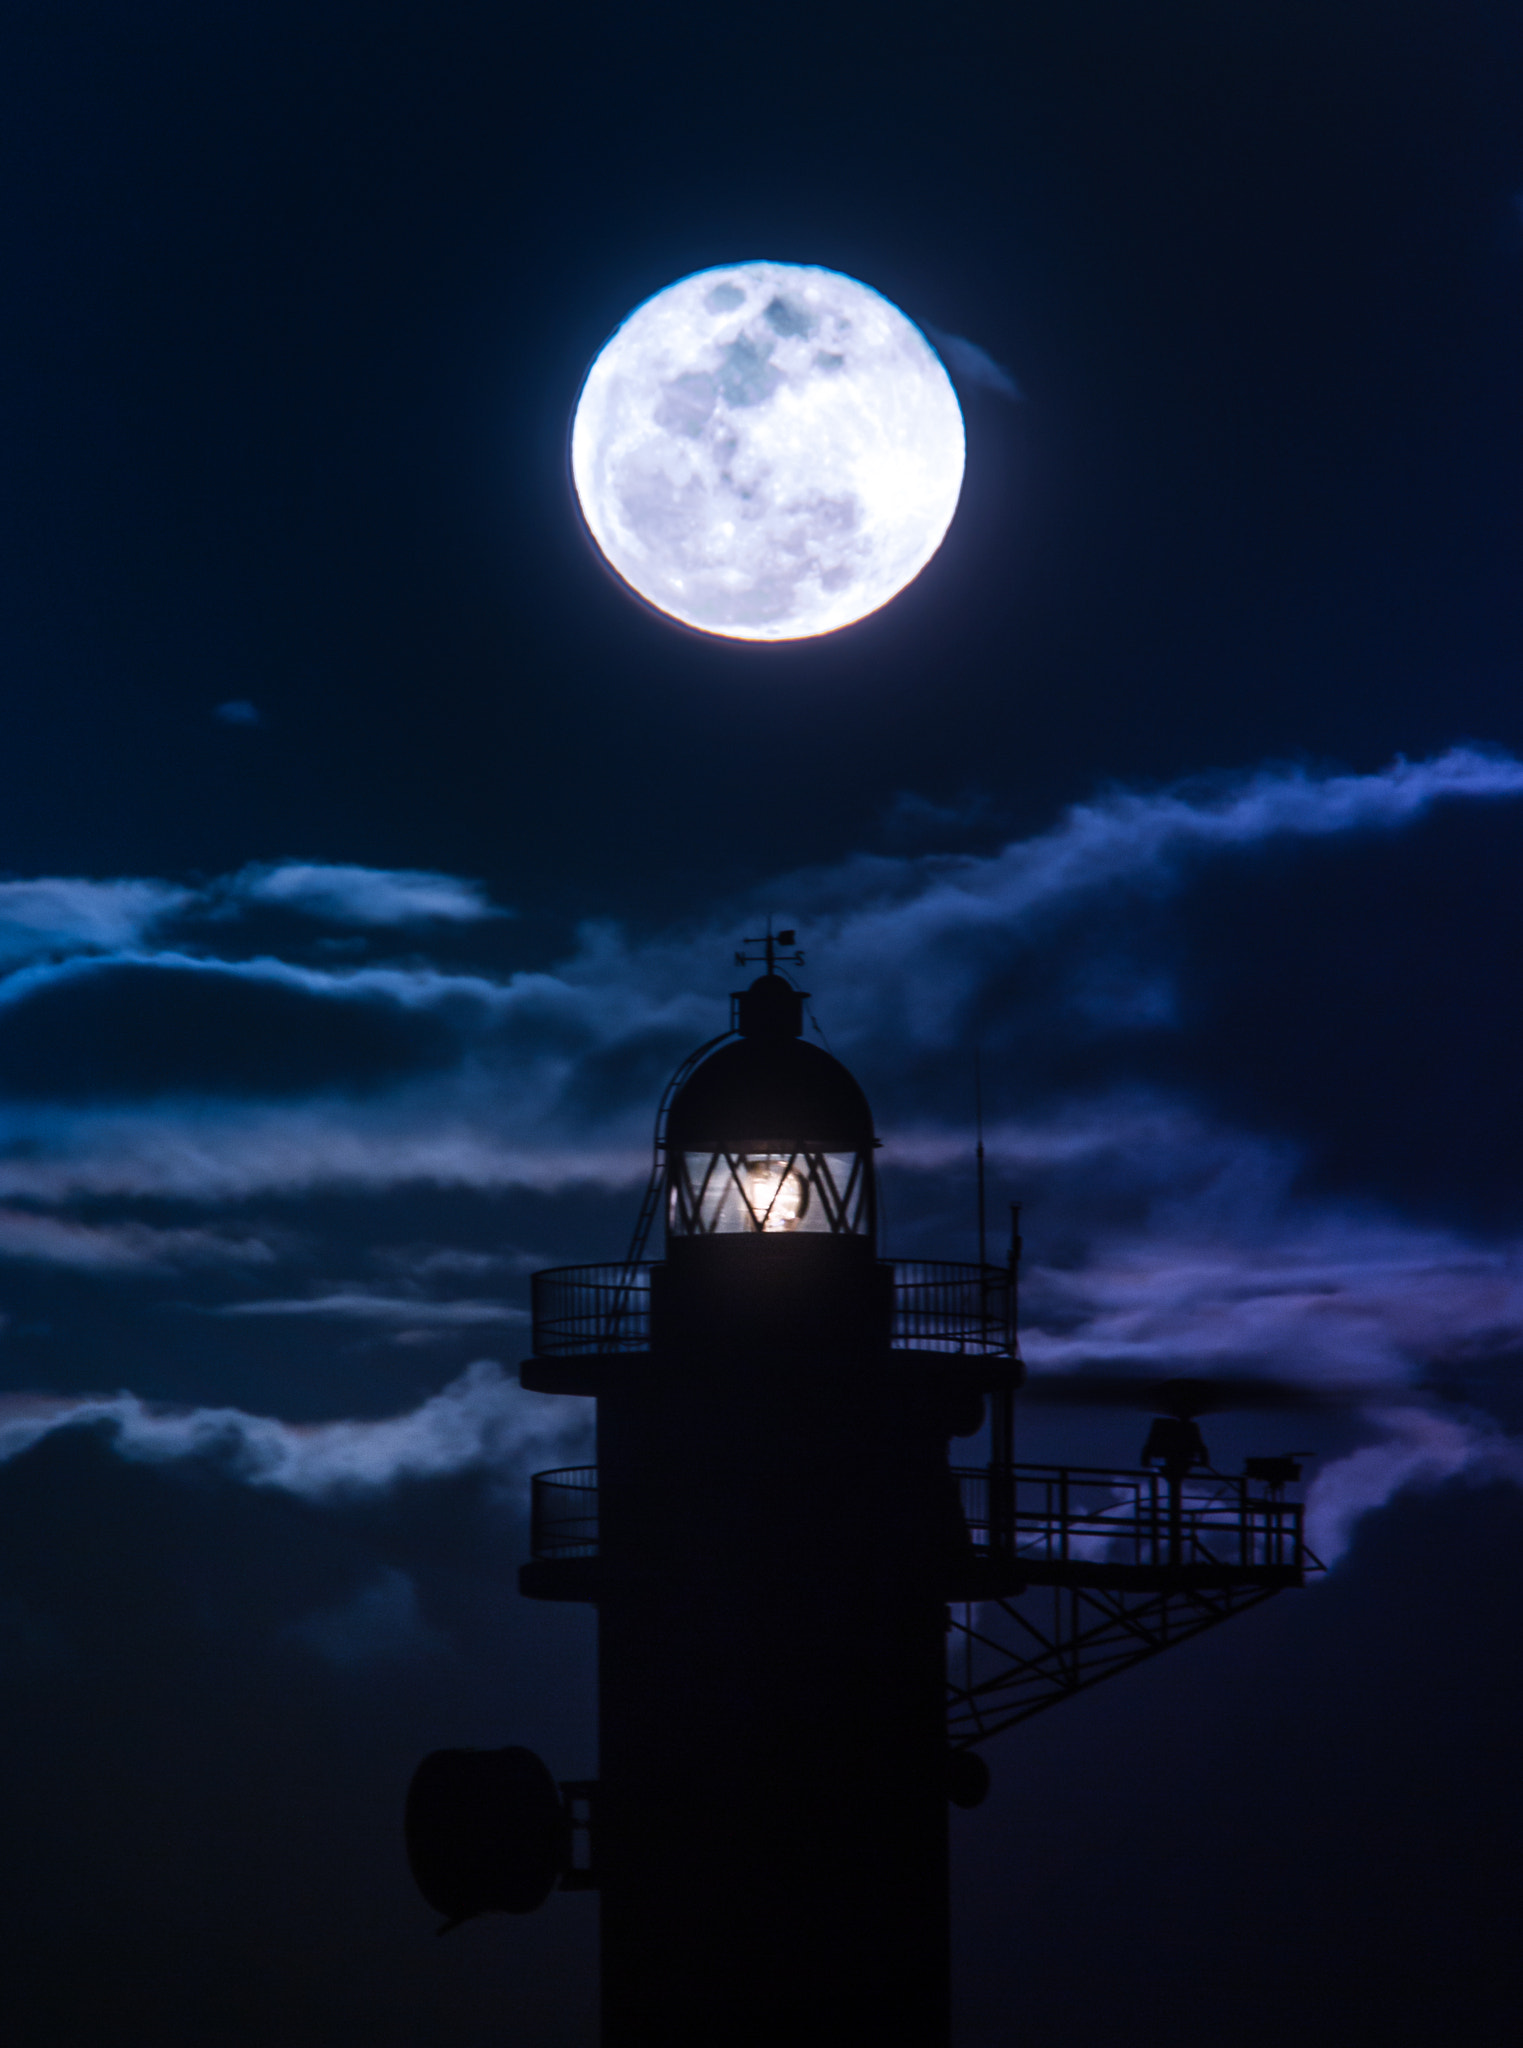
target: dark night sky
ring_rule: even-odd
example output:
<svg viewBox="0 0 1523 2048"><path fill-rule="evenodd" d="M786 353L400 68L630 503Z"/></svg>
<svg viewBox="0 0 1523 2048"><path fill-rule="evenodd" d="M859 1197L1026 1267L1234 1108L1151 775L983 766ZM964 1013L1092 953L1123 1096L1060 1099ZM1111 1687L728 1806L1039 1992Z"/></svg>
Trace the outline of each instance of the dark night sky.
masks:
<svg viewBox="0 0 1523 2048"><path fill-rule="evenodd" d="M554 20L500 7L81 5L12 6L2 75L5 743L0 755L0 1789L10 2039L23 2043L591 2048L596 1902L580 1896L435 1942L400 1855L400 1799L414 1761L441 1742L530 1742L566 1777L594 1768L590 1618L517 1599L527 1473L586 1453L583 1408L519 1392L529 1271L623 1251L665 1074L724 1021L733 943L769 912L800 927L820 1021L878 1111L892 1253L971 1257L971 1054L982 1044L996 1191L1026 1200L1032 1370L1099 1363L1369 1385L1369 1401L1292 1430L1319 1457L1310 1506L1329 1577L999 1741L990 1802L955 1821L958 2048L1040 2039L1510 2045L1519 1995L1517 1568L1523 1536L1520 981L1523 827L1523 28L1513 8L1458 4L576 10ZM965 383L969 476L946 546L895 604L828 640L758 648L678 632L633 603L597 564L567 495L566 424L591 354L643 297L692 270L753 255L841 268L1009 369L1021 398ZM1028 1452L1131 1462L1137 1419L1042 1410ZM1285 1450L1286 1421L1227 1420L1213 1446Z"/></svg>

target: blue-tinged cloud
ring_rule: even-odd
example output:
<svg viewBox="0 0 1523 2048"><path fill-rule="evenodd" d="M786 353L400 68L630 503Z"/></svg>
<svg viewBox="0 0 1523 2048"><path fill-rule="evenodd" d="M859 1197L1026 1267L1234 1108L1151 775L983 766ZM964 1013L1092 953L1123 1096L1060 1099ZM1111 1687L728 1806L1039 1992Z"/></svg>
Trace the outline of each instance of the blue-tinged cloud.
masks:
<svg viewBox="0 0 1523 2048"><path fill-rule="evenodd" d="M121 1456L156 1465L196 1459L209 1461L256 1487L274 1489L316 1500L373 1493L404 1483L434 1480L479 1469L513 1485L586 1431L585 1403L524 1393L494 1361L478 1361L457 1379L408 1413L373 1421L347 1420L300 1425L230 1407L173 1408L149 1404L128 1393L102 1397L0 1396L0 1463L17 1456L56 1430L89 1426L109 1431Z"/></svg>
<svg viewBox="0 0 1523 2048"><path fill-rule="evenodd" d="M756 912L750 902L719 910L703 925L631 942L613 926L589 926L558 970L493 977L416 967L329 972L270 959L233 963L164 952L30 967L0 983L0 1178L0 1197L46 1203L78 1195L225 1200L330 1187L383 1189L414 1181L482 1189L633 1185L646 1170L650 1108L675 1059L724 1021L716 966ZM1050 829L986 855L865 856L780 879L759 893L808 930L811 972L836 1050L896 1081L963 1044L980 1005L1028 1003L1042 990L1041 949L1098 911L1130 928L1136 908L1167 901L1211 865L1249 849L1400 831L1441 805L1468 806L1523 797L1523 762L1459 748L1435 759L1352 776L1284 769L1155 793L1115 792L1072 809ZM1080 948L1084 975L1042 994L1032 1025L1054 1043L1103 1014L1118 1031L1166 1030L1172 1014L1168 964L1148 961L1098 980L1094 949ZM131 1091L166 1092L147 1109L133 1107ZM1076 1116L1095 1092L1065 1089ZM166 1098L176 1089L198 1096L193 1110ZM902 1128L920 1111L906 1099L898 1111ZM1008 985L1019 961L1025 994Z"/></svg>
<svg viewBox="0 0 1523 2048"><path fill-rule="evenodd" d="M194 891L166 882L150 879L95 880L63 877L0 882L0 970L8 963L50 953L118 949L135 945L194 901Z"/></svg>
<svg viewBox="0 0 1523 2048"><path fill-rule="evenodd" d="M224 1304L215 1312L224 1316L302 1318L325 1321L371 1323L422 1328L456 1328L528 1324L529 1314L524 1308L499 1301L471 1298L436 1299L365 1291L351 1288L302 1297L273 1297Z"/></svg>
<svg viewBox="0 0 1523 2048"><path fill-rule="evenodd" d="M1378 1407L1368 1418L1379 1439L1327 1464L1314 1476L1306 1497L1306 1534L1311 1547L1324 1563L1333 1564L1347 1549L1357 1522L1404 1492L1430 1490L1456 1480L1479 1486L1499 1482L1523 1485L1523 1442L1505 1435L1487 1421L1444 1415L1428 1407Z"/></svg>
<svg viewBox="0 0 1523 2048"><path fill-rule="evenodd" d="M1377 1206L1312 1199L1300 1188L1298 1148L1216 1122L1197 1109L1165 1097L1120 1094L1062 1102L1029 1120L999 1119L985 1133L995 1183L1020 1190L1046 1241L1065 1251L1061 1262L1029 1257L1023 1277L1023 1349L1034 1375L1063 1375L1101 1366L1149 1375L1263 1372L1292 1383L1369 1389L1372 1398L1425 1380L1436 1365L1464 1366L1523 1355L1523 1245L1402 1219ZM883 1156L889 1168L929 1175L967 1173L968 1134L929 1126L891 1136ZM905 1252L930 1253L930 1235L905 1242Z"/></svg>
<svg viewBox="0 0 1523 2048"><path fill-rule="evenodd" d="M0 1123L0 1186L42 1259L51 1222L58 1264L130 1260L133 1240L72 1235L116 1226L66 1213L66 1205L168 1199L202 1207L204 1229L231 1242L259 1234L218 1228L217 1204L338 1189L382 1195L410 1184L477 1190L633 1190L647 1168L651 1106L671 1065L724 1019L718 963L755 907L745 903L636 943L611 926L590 927L554 973L457 975L424 966L334 972L275 960L236 963L145 951L23 968L0 988L0 1060L5 1016L71 984L145 972L166 992L198 976L228 990L230 1035L245 1043L242 1003L275 992L294 1003L267 1031L329 1051L283 1051L228 1067L223 1100L194 1045L136 1078L196 1072L204 1089L196 1102L12 1098ZM1301 1146L1226 1117L1184 1086L1107 1077L1033 1085L1040 1062L1010 1060L1007 1105L990 1118L989 1154L1000 1181L1027 1198L1032 1237L1024 1339L1033 1371L1263 1371L1289 1381L1367 1387L1380 1415L1430 1412L1416 1395L1434 1366L1523 1356L1523 1264L1512 1236L1409 1218L1388 1204L1308 1192ZM831 1041L884 1098L897 1253L945 1254L949 1214L963 1218L969 1132L938 1075L962 1056L975 1018L991 1044L1020 1011L1025 1046L1060 1043L1082 1029L1116 1044L1178 1032L1171 957L1148 952L1146 915L1255 850L1365 840L1410 829L1439 808L1468 809L1523 797L1523 762L1469 748L1356 776L1282 769L1151 793L1111 792L993 854L858 858L774 882L762 896L805 931ZM404 1287L272 1274L268 1298L223 1303L243 1321L438 1333L520 1310L469 1294L424 1305ZM1431 1431L1421 1455L1376 1417L1369 1426L1387 1448L1325 1496L1331 1532L1346 1503L1437 1469ZM421 1022L441 1039L325 1040L323 1017L347 1030L367 1007L388 1024ZM40 1086L56 1053L38 1030L24 1047ZM141 1256L175 1263L174 1244L141 1242ZM111 1008L91 1012L90 1037L110 1037ZM1506 1458L1481 1425L1477 1460ZM157 1002L143 1001L136 1035L149 1032ZM333 1081L340 1070L367 1078L361 1090Z"/></svg>
<svg viewBox="0 0 1523 2048"><path fill-rule="evenodd" d="M989 390L1009 400L1020 401L1024 395L1014 377L982 348L969 340L928 327L927 332L956 382Z"/></svg>
<svg viewBox="0 0 1523 2048"><path fill-rule="evenodd" d="M441 1009L405 1000L406 978L317 976L270 961L232 963L170 955L84 958L16 973L0 986L0 1085L13 1097L70 1102L173 1096L281 1097L337 1091L362 1094L452 1059L457 1045Z"/></svg>
<svg viewBox="0 0 1523 2048"><path fill-rule="evenodd" d="M1105 893L1118 902L1166 897L1213 857L1282 843L1403 829L1443 804L1523 798L1523 762L1503 754L1460 747L1426 762L1399 761L1366 775L1317 775L1300 768L1273 769L1151 793L1119 791L1073 807L1053 829L985 856L870 857L796 874L771 885L770 894L821 945L842 988L832 999L833 1030L866 1037L889 1025L923 1043L956 1040L963 1028L967 1003L1011 940L1039 935Z"/></svg>
<svg viewBox="0 0 1523 2048"><path fill-rule="evenodd" d="M108 1223L93 1222L28 1209L0 1208L0 1258L99 1273L166 1272L201 1266L251 1267L272 1265L279 1256L277 1248L259 1234L195 1227L162 1227L134 1219Z"/></svg>
<svg viewBox="0 0 1523 2048"><path fill-rule="evenodd" d="M490 904L480 883L430 871L376 869L355 865L286 862L276 865L250 865L222 886L229 901L279 907L334 923L365 927L472 923L511 914Z"/></svg>

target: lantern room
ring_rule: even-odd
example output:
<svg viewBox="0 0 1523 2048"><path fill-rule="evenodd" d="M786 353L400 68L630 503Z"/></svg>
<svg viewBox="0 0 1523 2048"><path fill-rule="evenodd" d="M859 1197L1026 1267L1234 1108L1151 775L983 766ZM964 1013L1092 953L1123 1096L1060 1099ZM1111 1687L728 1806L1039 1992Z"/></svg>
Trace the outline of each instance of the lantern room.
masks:
<svg viewBox="0 0 1523 2048"><path fill-rule="evenodd" d="M737 1034L701 1063L672 1101L666 1130L668 1240L759 1234L775 1238L797 1235L855 1238L871 1252L875 1237L872 1118L866 1099L850 1072L828 1053L802 1038L804 994L777 972L768 971L735 998Z"/></svg>

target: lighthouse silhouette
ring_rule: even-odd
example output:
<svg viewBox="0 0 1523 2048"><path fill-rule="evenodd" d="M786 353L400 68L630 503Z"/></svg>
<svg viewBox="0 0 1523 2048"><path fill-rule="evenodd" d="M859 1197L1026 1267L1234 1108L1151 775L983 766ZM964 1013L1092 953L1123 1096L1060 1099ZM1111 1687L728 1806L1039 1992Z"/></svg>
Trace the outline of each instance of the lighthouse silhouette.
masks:
<svg viewBox="0 0 1523 2048"><path fill-rule="evenodd" d="M534 1355L521 1369L526 1389L596 1399L597 1464L537 1476L524 1595L594 1603L598 1614L598 1778L561 1784L530 1751L438 1751L420 1766L408 1798L407 1837L415 1878L450 1926L483 1910L529 1911L557 1885L599 1890L603 2048L747 2048L817 2040L946 2048L950 2038L948 1807L979 1799L988 1776L971 1743L1150 1651L1180 1639L1303 1576L1298 1506L1283 1499L1283 1470L1265 1495L1239 1479L1211 1498L1187 1494L1195 1455L1125 1476L1088 1504L1082 1480L1012 1463L1009 1412L1022 1372L1014 1337L1015 1236L1007 1264L884 1261L878 1256L873 1117L845 1065L802 1036L805 995L779 968L794 934L766 935L757 978L732 998L732 1029L683 1062L658 1112L655 1172L628 1260L534 1276ZM1068 1602L1046 1666L1032 1649L949 1690L948 1634L957 1603L1008 1602L1037 1582ZM988 1425L988 1465L957 1472L948 1445ZM665 1259L646 1261L644 1239L664 1211Z"/></svg>

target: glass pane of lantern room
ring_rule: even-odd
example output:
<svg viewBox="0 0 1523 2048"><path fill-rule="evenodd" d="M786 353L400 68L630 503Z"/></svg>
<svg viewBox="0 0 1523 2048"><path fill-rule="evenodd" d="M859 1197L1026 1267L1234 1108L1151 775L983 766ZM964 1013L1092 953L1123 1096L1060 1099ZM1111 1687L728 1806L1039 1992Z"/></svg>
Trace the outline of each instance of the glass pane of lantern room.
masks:
<svg viewBox="0 0 1523 2048"><path fill-rule="evenodd" d="M818 1174L835 1221L831 1227L853 1234L866 1234L873 1228L868 1197L871 1168L867 1155L847 1152L830 1152L812 1156L818 1161Z"/></svg>
<svg viewBox="0 0 1523 2048"><path fill-rule="evenodd" d="M680 1234L865 1232L869 1227L866 1193L866 1162L850 1153L760 1151L751 1153L685 1153L677 1163L670 1214L671 1227Z"/></svg>

